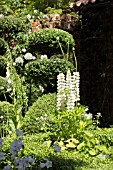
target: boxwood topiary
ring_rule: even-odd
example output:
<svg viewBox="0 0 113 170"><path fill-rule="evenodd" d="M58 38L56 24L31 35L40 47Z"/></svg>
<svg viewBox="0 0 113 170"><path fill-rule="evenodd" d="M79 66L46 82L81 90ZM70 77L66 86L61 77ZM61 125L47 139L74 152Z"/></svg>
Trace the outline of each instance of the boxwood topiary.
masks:
<svg viewBox="0 0 113 170"><path fill-rule="evenodd" d="M35 83L36 85L40 85L44 87L45 91L44 91L45 93L52 92L56 92L57 88L57 76L59 73L63 73L66 74L69 68L72 72L75 71L75 68L72 63L68 61L63 59L58 59L58 58L56 59L47 59L41 60L41 59L34 61L30 62L27 64L26 64L24 72L26 78L26 82L29 83Z"/></svg>
<svg viewBox="0 0 113 170"><path fill-rule="evenodd" d="M31 52L32 53L36 53L38 52L40 54L47 54L49 57L55 54L62 54L61 49L62 46L64 53L67 53L68 46L69 44L69 48L71 52L73 50L71 49L75 46L75 42L72 35L66 31L55 28L51 29L52 28L45 28L47 29L42 29L36 32L30 33L27 39L23 38L25 37L18 39L18 42L21 44L23 44L24 41L24 45L26 41L28 41L28 45L27 50ZM61 46L61 47L60 47L59 43L60 41Z"/></svg>
<svg viewBox="0 0 113 170"><path fill-rule="evenodd" d="M56 93L50 93L42 95L42 97L39 97L37 101L35 102L34 103L29 109L24 118L22 129L23 130L25 134L32 134L37 133L41 131L48 132L46 131L51 130L52 126L52 120L54 119L54 115L56 108Z"/></svg>

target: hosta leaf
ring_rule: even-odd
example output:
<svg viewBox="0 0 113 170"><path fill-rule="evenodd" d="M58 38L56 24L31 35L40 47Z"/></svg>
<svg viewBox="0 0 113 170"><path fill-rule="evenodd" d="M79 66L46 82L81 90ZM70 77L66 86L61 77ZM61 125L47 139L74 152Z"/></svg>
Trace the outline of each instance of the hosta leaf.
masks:
<svg viewBox="0 0 113 170"><path fill-rule="evenodd" d="M92 138L93 136L93 134L87 131L85 131L85 133L88 137Z"/></svg>
<svg viewBox="0 0 113 170"><path fill-rule="evenodd" d="M80 142L78 140L74 138L71 138L67 140L64 142L69 142L67 143L72 142L75 144L78 144Z"/></svg>
<svg viewBox="0 0 113 170"><path fill-rule="evenodd" d="M93 156L95 156L97 153L98 152L94 149L93 149L89 151L89 154Z"/></svg>
<svg viewBox="0 0 113 170"><path fill-rule="evenodd" d="M79 150L86 145L83 141L82 143L80 143L77 147L78 151Z"/></svg>
<svg viewBox="0 0 113 170"><path fill-rule="evenodd" d="M74 143L70 142L67 144L66 143L66 147L69 148L75 148L76 146Z"/></svg>

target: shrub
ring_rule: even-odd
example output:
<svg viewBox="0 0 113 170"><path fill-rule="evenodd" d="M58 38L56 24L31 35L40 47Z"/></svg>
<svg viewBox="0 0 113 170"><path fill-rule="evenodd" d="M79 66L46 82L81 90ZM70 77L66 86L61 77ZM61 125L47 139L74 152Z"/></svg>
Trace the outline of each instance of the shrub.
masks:
<svg viewBox="0 0 113 170"><path fill-rule="evenodd" d="M63 73L66 74L68 70L68 69L73 72L75 69L72 63L69 62L63 59L46 59L42 60L38 60L30 62L27 64L26 64L24 72L27 80L26 80L29 84L31 81L31 84L34 83L37 85L41 85L45 89L45 93L52 92L56 92L57 88L57 76L59 73Z"/></svg>
<svg viewBox="0 0 113 170"><path fill-rule="evenodd" d="M56 109L56 94L54 93L48 93L50 94L45 94L41 97L39 97L37 101L30 107L24 118L23 124L22 128L25 133L30 134L38 133L40 131L45 131L46 133L46 131L51 129L52 128L51 121L52 123L52 118L54 118L54 113Z"/></svg>
<svg viewBox="0 0 113 170"><path fill-rule="evenodd" d="M24 33L28 31L29 25L27 24L25 19L12 16L6 16L0 19L0 37L3 38L9 42L9 41L13 39L14 40L18 34L20 32Z"/></svg>
<svg viewBox="0 0 113 170"><path fill-rule="evenodd" d="M48 28L44 29L42 29L39 31L31 33L28 38L28 52L29 50L32 53L37 52L41 54L46 54L50 57L52 55L57 54L61 54L62 52L61 53L61 49L62 46L62 48L65 54L66 53L67 53L68 46L69 44L69 48L71 52L73 47L74 47L75 43L72 35L69 33L65 31L59 29L53 28L54 29ZM26 40L27 41L27 39L25 39L24 36L21 40L21 38L18 40L20 44L24 42L24 44ZM61 47L60 47L59 45L59 41L61 45ZM23 39L24 38L24 41Z"/></svg>

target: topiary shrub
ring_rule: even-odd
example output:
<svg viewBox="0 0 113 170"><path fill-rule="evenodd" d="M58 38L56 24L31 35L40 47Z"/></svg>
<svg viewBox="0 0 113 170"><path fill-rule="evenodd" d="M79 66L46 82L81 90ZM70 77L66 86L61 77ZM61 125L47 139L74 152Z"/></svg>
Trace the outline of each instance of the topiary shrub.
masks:
<svg viewBox="0 0 113 170"><path fill-rule="evenodd" d="M24 72L26 78L26 82L29 83L33 84L34 82L36 85L40 85L43 86L44 90L45 90L44 93L52 92L56 92L57 88L57 75L62 72L62 73L66 74L69 68L72 72L76 70L75 69L73 65L73 64L68 61L63 59L58 59L59 58L55 59L50 59L38 60L30 62L27 64L26 64Z"/></svg>
<svg viewBox="0 0 113 170"><path fill-rule="evenodd" d="M52 119L54 118L54 114L56 109L56 94L54 93L50 93L42 95L42 97L39 97L37 101L30 107L24 118L22 129L23 130L25 134L32 134L37 133L41 131L42 131L46 132L52 128L51 122L52 124Z"/></svg>
<svg viewBox="0 0 113 170"><path fill-rule="evenodd" d="M40 54L46 54L50 57L51 55L58 54L62 54L61 49L62 46L64 53L67 53L68 45L71 52L73 50L71 49L75 46L75 42L72 35L69 33L65 31L59 29L53 28L54 29L48 28L45 29L41 29L40 31L34 32L30 34L29 34L28 38L25 39L25 37L18 39L19 43L22 44L26 42L28 39L28 49L26 49L32 53L36 53L38 52ZM61 45L61 46L60 48L59 41Z"/></svg>

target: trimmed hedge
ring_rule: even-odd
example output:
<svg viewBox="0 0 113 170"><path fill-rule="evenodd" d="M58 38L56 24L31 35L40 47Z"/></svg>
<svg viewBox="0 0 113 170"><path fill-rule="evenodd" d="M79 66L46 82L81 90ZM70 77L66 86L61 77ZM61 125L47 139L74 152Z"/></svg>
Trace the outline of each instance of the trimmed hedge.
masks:
<svg viewBox="0 0 113 170"><path fill-rule="evenodd" d="M49 131L51 127L52 128L51 122L52 124L52 119L54 118L54 114L56 109L56 94L54 93L49 93L47 94L42 95L42 97L39 97L37 101L30 107L24 118L22 129L25 132L23 133L30 134L39 133L40 131L44 131L46 132L49 128Z"/></svg>
<svg viewBox="0 0 113 170"><path fill-rule="evenodd" d="M31 84L34 83L37 85L40 85L44 87L45 91L44 91L45 93L52 92L56 92L57 88L57 76L59 73L63 73L66 74L69 68L72 72L75 71L75 68L72 63L68 61L63 59L58 59L58 58L56 59L50 59L38 60L27 63L25 67L24 73L26 78L26 82L29 83L31 82Z"/></svg>
<svg viewBox="0 0 113 170"><path fill-rule="evenodd" d="M62 54L61 49L58 42L57 38L59 38L59 41L64 52L65 53L67 53L68 44L69 42L69 48L71 52L73 50L71 49L75 46L75 42L72 35L69 33L65 31L59 29L53 28L54 29L48 28L44 29L42 29L39 31L31 33L27 38L27 35L25 40L25 37L18 39L18 42L21 44L26 44L26 41L28 41L28 51L30 51L32 53L36 53L38 52L40 54L46 54L50 57L51 55L58 54Z"/></svg>

